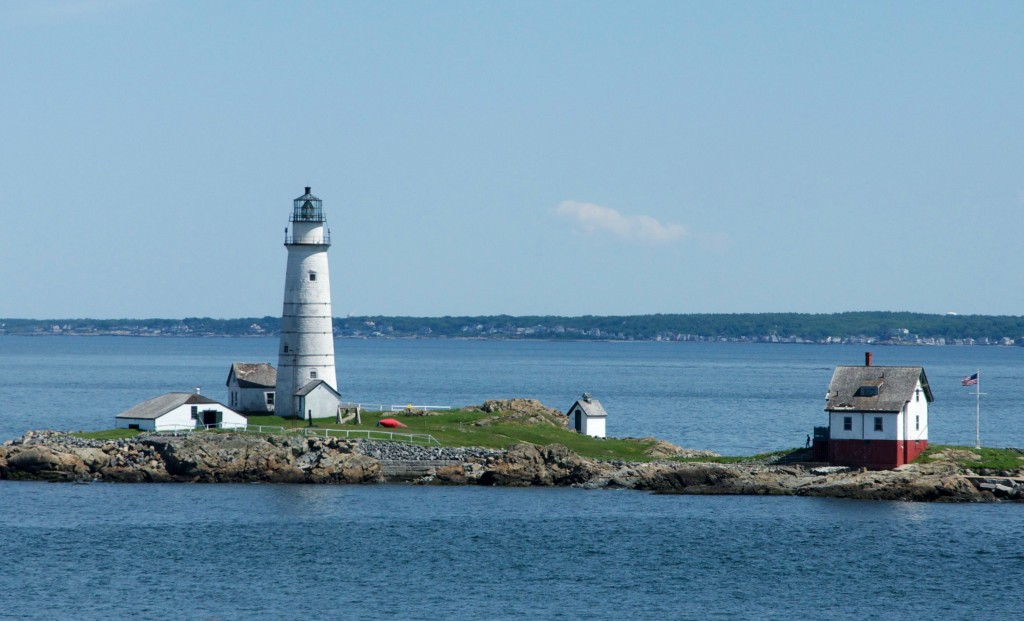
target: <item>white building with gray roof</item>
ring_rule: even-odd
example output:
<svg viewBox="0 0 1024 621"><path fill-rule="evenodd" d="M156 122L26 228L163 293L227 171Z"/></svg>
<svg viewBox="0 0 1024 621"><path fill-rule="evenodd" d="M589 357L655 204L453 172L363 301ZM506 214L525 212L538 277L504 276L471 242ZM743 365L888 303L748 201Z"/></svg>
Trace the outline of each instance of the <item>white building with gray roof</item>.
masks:
<svg viewBox="0 0 1024 621"><path fill-rule="evenodd" d="M815 430L815 443L826 442L829 464L878 469L891 469L910 462L928 447L928 406L934 399L924 368L920 366L872 366L871 353L866 353L864 366L837 366L828 387L825 410L829 415L827 438ZM816 446L815 455L823 453L822 447Z"/></svg>
<svg viewBox="0 0 1024 621"><path fill-rule="evenodd" d="M138 404L115 417L116 428L133 429L148 431L180 431L203 427L230 429L245 429L247 425L245 417L224 405L197 393L172 392L148 400Z"/></svg>
<svg viewBox="0 0 1024 621"><path fill-rule="evenodd" d="M606 433L606 423L607 413L601 404L588 393L584 393L580 399L574 402L567 411L571 428L580 433L595 437L604 438Z"/></svg>
<svg viewBox="0 0 1024 621"><path fill-rule="evenodd" d="M275 414L275 392L277 371L270 363L243 363L237 362L232 364L226 381L229 397L229 407L246 414Z"/></svg>

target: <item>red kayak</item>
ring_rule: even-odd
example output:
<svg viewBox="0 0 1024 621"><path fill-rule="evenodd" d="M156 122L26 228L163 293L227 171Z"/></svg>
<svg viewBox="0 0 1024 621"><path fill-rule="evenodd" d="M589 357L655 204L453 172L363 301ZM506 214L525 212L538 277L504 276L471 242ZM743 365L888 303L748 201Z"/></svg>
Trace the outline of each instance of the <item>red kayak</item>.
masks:
<svg viewBox="0 0 1024 621"><path fill-rule="evenodd" d="M381 419L378 423L378 426L393 428L407 427L408 426L392 418Z"/></svg>

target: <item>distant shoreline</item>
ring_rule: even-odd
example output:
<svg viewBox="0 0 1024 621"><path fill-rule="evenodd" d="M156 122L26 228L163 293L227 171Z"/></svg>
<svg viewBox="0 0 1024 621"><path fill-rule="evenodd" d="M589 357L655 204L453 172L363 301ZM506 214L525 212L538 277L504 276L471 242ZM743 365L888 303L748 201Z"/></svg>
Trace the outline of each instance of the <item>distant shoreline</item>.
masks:
<svg viewBox="0 0 1024 621"><path fill-rule="evenodd" d="M944 315L905 312L861 311L829 314L773 313L717 314L664 314L621 316L515 316L505 315L445 317L375 316L333 317L332 328L336 338L378 338L635 342L744 342L782 344L933 345L1024 345L1024 316ZM218 319L208 317L119 319L0 319L0 335L142 336L147 337L276 337L282 327L278 316Z"/></svg>
<svg viewBox="0 0 1024 621"><path fill-rule="evenodd" d="M641 343L685 344L704 343L727 344L758 344L804 346L825 346L848 345L908 347L1000 347L1011 348L1024 347L1024 343L1003 344L999 342L977 343L933 343L874 341L870 342L848 341L823 342L804 340L800 342L708 337L686 340L675 340L648 338L621 339L601 338L571 338L488 336L420 336L416 335L398 336L356 336L335 334L334 339L353 340L378 340L382 341L397 340L405 341L414 340L432 341L527 342L576 343L609 343L618 344ZM164 334L104 332L82 333L0 333L0 337L53 338L81 337L86 338L106 337L152 339L279 339L279 334Z"/></svg>

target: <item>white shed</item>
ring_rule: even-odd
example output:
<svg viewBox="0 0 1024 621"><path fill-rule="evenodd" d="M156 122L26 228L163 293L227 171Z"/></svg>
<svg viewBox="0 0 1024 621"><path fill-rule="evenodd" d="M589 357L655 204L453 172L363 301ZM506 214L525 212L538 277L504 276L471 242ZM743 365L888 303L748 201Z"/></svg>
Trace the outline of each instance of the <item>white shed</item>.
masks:
<svg viewBox="0 0 1024 621"><path fill-rule="evenodd" d="M277 375L276 369L270 363L243 363L237 362L232 364L226 383L229 394L229 406L237 411L249 414L273 414L275 410L275 390Z"/></svg>
<svg viewBox="0 0 1024 621"><path fill-rule="evenodd" d="M584 393L580 400L575 401L568 411L570 426L577 432L595 437L604 438L606 433L606 420L607 414L600 402L592 398L588 393Z"/></svg>
<svg viewBox="0 0 1024 621"><path fill-rule="evenodd" d="M116 416L116 427L152 431L186 430L204 426L209 426L225 429L245 429L247 425L246 418L224 405L216 401L195 393L176 393L165 394L143 402Z"/></svg>
<svg viewBox="0 0 1024 621"><path fill-rule="evenodd" d="M303 418L324 418L337 416L341 402L341 396L332 386L322 379L318 379L309 382L294 393L295 413L302 413Z"/></svg>

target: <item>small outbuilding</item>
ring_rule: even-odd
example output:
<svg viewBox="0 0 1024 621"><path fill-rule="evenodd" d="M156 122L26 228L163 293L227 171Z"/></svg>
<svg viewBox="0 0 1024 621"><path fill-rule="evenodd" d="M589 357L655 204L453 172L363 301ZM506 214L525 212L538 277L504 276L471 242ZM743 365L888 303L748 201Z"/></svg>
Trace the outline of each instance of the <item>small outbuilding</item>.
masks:
<svg viewBox="0 0 1024 621"><path fill-rule="evenodd" d="M239 412L246 414L273 414L275 410L275 389L277 377L277 370L270 363L243 363L237 362L232 364L226 383L229 394L229 406Z"/></svg>
<svg viewBox="0 0 1024 621"><path fill-rule="evenodd" d="M606 433L606 420L607 414L601 404L588 393L584 393L580 399L574 402L567 411L571 428L580 433L595 437L604 438Z"/></svg>
<svg viewBox="0 0 1024 621"><path fill-rule="evenodd" d="M175 431L206 427L226 429L245 429L247 425L246 418L225 405L196 393L172 392L142 402L115 417L116 428L138 429L148 431Z"/></svg>
<svg viewBox="0 0 1024 621"><path fill-rule="evenodd" d="M934 401L924 368L919 366L873 366L870 352L865 355L865 366L837 366L826 394L826 411L830 415L828 428L815 428L815 459L826 456L829 464L874 469L891 469L912 462L928 446L928 404Z"/></svg>
<svg viewBox="0 0 1024 621"><path fill-rule="evenodd" d="M323 379L317 379L309 382L294 393L295 412L302 413L304 419L317 418L338 417L342 400L340 394Z"/></svg>

